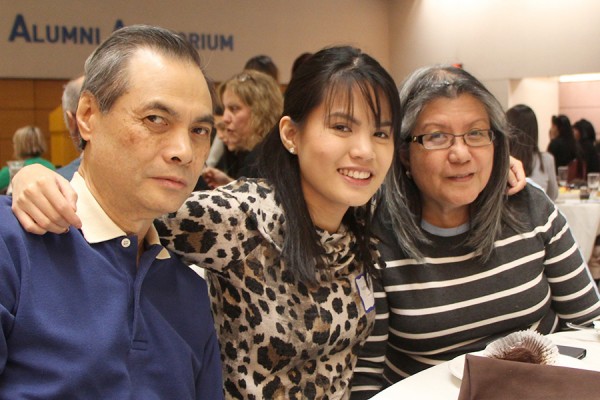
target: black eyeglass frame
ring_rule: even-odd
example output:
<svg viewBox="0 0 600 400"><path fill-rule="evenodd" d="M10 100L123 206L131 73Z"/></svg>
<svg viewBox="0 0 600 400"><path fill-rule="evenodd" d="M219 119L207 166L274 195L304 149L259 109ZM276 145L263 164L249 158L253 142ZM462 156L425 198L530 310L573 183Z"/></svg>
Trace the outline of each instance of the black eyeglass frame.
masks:
<svg viewBox="0 0 600 400"><path fill-rule="evenodd" d="M406 142L409 143L415 142L421 144L425 149L430 150L442 150L450 148L455 142L456 138L461 137L466 145L470 147L483 147L488 145L493 144L495 137L495 130L491 129L474 129L469 131L462 134L454 134L443 132L436 132L427 134L423 134L415 136L410 136L406 138ZM424 142L424 138L432 135L443 135L446 137L450 136L453 138L447 143L449 143L447 147L443 147L429 148L425 146ZM490 140L483 144L474 145L467 142L467 139L464 137L474 132L488 132Z"/></svg>

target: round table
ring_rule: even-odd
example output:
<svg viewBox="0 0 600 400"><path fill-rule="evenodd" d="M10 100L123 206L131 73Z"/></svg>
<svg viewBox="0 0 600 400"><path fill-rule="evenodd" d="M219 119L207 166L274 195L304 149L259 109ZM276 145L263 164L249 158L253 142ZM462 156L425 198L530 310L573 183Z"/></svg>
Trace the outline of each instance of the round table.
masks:
<svg viewBox="0 0 600 400"><path fill-rule="evenodd" d="M560 195L556 203L557 207L565 217L578 244L586 261L590 259L593 250L596 237L600 232L600 201L581 201L578 199L561 199Z"/></svg>
<svg viewBox="0 0 600 400"><path fill-rule="evenodd" d="M372 400L424 399L431 400L438 400L457 399L462 381L452 375L447 362L437 365L405 379L391 386L372 398ZM600 334L591 330L562 332L548 335L555 344L586 348L587 356L580 362L588 369L600 370Z"/></svg>

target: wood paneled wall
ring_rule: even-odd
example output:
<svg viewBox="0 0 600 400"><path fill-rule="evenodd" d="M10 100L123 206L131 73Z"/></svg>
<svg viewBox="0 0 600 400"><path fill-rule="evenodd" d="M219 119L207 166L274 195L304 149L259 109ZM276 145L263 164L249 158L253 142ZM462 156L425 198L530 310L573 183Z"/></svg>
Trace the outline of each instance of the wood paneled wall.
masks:
<svg viewBox="0 0 600 400"><path fill-rule="evenodd" d="M67 80L29 79L0 79L0 166L6 166L6 161L14 158L13 152L12 137L17 128L28 125L35 125L41 128L47 140L48 150L44 157L58 165L63 165L69 162L69 159L53 159L52 145L57 142L51 140L49 117L51 113L60 107L63 87ZM67 138L63 143L74 148L69 150L69 154L77 154L71 141Z"/></svg>

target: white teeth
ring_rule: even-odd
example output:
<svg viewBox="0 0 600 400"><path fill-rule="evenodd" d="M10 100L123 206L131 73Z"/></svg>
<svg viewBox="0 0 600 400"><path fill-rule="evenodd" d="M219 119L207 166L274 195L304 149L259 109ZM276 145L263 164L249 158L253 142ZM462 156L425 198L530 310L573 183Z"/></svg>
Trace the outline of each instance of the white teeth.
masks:
<svg viewBox="0 0 600 400"><path fill-rule="evenodd" d="M348 176L355 179L368 179L371 175L371 173L364 171L360 171L344 169L340 169L339 172L344 175Z"/></svg>

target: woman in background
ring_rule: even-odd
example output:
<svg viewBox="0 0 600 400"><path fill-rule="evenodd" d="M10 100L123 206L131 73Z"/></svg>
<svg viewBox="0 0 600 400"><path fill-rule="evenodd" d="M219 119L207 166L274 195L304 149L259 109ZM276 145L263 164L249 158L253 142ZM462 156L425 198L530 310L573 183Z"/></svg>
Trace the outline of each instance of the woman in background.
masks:
<svg viewBox="0 0 600 400"><path fill-rule="evenodd" d="M551 200L555 200L558 195L558 185L556 175L556 168L552 154L545 152L540 152L538 145L538 124L536 116L533 110L527 105L520 104L511 108L506 112L506 116L511 129L510 148L511 155L521 161L525 169L526 176L543 189Z"/></svg>
<svg viewBox="0 0 600 400"><path fill-rule="evenodd" d="M600 161L598 153L596 149L596 138L595 131L591 123L585 119L581 119L573 125L573 133L580 146L583 153L583 158L586 164L587 172L600 172Z"/></svg>
<svg viewBox="0 0 600 400"><path fill-rule="evenodd" d="M55 171L55 166L49 161L41 157L46 151L46 143L42 132L37 126L26 126L16 130L13 136L13 143L14 157L19 160L24 160L24 165L37 164L41 164ZM6 191L10 182L10 176L8 167L3 167L0 171L0 192Z"/></svg>
<svg viewBox="0 0 600 400"><path fill-rule="evenodd" d="M569 180L576 179L585 179L585 165L582 152L578 143L575 138L569 118L563 114L556 116L552 116L551 122L550 135L551 140L548 146L548 152L554 156L556 167L573 165L569 174Z"/></svg>
<svg viewBox="0 0 600 400"><path fill-rule="evenodd" d="M435 66L420 69L411 74L401 87L402 131L399 155L386 180L383 207L374 228L381 241L379 248L386 265L381 271L381 279L375 281L377 318L375 327L360 355L353 381L353 398L368 398L380 390L406 377L462 354L483 350L489 342L516 331L530 329L547 334L566 328L565 322L586 323L600 317L600 296L564 217L543 191L531 185L509 198L505 195L509 153L509 133L504 112L500 104L478 80L462 69L448 66Z"/></svg>
<svg viewBox="0 0 600 400"><path fill-rule="evenodd" d="M283 98L279 87L273 78L263 73L253 70L247 70L234 76L222 84L218 90L223 108L223 115L221 120L225 127L224 133L221 139L226 146L226 150L217 164L213 167L207 167L203 173L203 178L211 189L228 183L240 177L258 177L256 160L258 151L256 147L276 124L281 116L283 104Z"/></svg>

